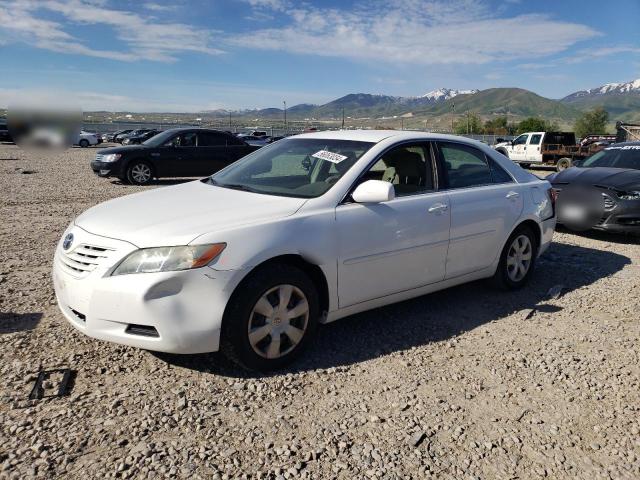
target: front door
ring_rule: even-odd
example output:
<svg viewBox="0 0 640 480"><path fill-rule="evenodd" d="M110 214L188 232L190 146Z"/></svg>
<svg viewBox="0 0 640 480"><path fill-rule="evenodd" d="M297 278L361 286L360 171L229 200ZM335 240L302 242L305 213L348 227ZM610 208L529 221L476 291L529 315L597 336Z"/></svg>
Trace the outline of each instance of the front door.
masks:
<svg viewBox="0 0 640 480"><path fill-rule="evenodd" d="M195 176L199 175L199 163L197 157L197 136L196 132L182 132L173 137L162 146L158 148L158 154L156 158L157 168L160 173L164 176L174 176L178 177L185 176Z"/></svg>
<svg viewBox="0 0 640 480"><path fill-rule="evenodd" d="M528 134L523 134L514 139L512 146L512 149L509 155L509 158L514 161L525 161L527 154L527 144L529 136Z"/></svg>
<svg viewBox="0 0 640 480"><path fill-rule="evenodd" d="M449 237L450 215L447 194L436 191L433 164L429 143L403 145L393 149L384 154L364 176L362 180L375 179L388 181L394 184L396 199L378 204L343 203L336 208L338 244L338 280L339 304L341 308L396 293L416 288L443 280L445 272L445 262Z"/></svg>

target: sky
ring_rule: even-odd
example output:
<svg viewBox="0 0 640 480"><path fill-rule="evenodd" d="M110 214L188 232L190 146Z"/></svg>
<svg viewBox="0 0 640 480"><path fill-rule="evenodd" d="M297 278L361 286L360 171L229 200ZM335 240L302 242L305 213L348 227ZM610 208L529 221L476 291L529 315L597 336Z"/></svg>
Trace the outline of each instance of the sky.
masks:
<svg viewBox="0 0 640 480"><path fill-rule="evenodd" d="M500 87L521 87L550 98L560 98L572 92L612 82L626 82L640 77L640 0L535 0L370 0L366 1L214 0L131 1L117 0L0 0L0 106L5 107L20 99L72 98L85 110L169 111L176 112L274 107L304 103L322 104L349 93L376 93L401 96L417 96L441 87L464 89Z"/></svg>

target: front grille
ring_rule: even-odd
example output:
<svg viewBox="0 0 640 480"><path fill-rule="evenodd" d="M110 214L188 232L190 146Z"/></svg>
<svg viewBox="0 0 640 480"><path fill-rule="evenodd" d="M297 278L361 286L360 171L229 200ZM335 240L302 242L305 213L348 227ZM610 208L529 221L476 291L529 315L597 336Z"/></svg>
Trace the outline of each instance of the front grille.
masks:
<svg viewBox="0 0 640 480"><path fill-rule="evenodd" d="M60 262L63 268L71 275L77 277L84 277L97 268L108 256L112 249L98 246L81 244L67 252L63 251L60 256Z"/></svg>
<svg viewBox="0 0 640 480"><path fill-rule="evenodd" d="M133 335L143 336L155 338L159 338L159 333L154 327L150 326L132 324L128 324L125 330L125 333Z"/></svg>

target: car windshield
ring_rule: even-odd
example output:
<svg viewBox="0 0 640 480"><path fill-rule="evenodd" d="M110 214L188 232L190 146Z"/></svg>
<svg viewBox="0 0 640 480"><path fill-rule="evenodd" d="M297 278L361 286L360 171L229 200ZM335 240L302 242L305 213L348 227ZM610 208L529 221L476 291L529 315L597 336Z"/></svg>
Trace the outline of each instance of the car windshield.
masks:
<svg viewBox="0 0 640 480"><path fill-rule="evenodd" d="M143 142L143 145L149 145L147 146L157 147L163 145L167 141L179 132L175 131L168 130L160 133L154 136Z"/></svg>
<svg viewBox="0 0 640 480"><path fill-rule="evenodd" d="M584 168L601 167L608 167L628 169L640 169L640 145L625 145L623 146L612 146L598 152L585 160L579 166Z"/></svg>
<svg viewBox="0 0 640 480"><path fill-rule="evenodd" d="M213 185L265 194L305 198L315 198L327 192L365 152L372 147L375 143L343 140L299 138L295 139L285 139L260 149L210 177L209 182Z"/></svg>

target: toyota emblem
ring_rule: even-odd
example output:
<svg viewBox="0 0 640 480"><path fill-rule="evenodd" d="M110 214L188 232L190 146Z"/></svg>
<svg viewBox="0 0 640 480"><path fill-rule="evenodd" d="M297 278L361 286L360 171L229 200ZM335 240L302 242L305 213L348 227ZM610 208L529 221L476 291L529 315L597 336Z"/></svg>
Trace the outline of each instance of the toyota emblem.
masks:
<svg viewBox="0 0 640 480"><path fill-rule="evenodd" d="M65 236L65 237L62 245L64 250L68 250L71 247L73 243L74 237L73 233L70 233Z"/></svg>

